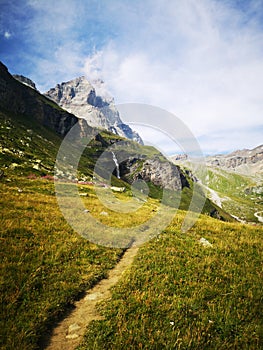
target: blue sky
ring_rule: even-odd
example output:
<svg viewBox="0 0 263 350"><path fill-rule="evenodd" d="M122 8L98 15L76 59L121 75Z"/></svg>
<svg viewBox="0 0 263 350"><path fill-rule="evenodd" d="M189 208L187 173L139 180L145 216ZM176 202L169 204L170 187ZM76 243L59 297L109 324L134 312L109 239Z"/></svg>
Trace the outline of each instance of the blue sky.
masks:
<svg viewBox="0 0 263 350"><path fill-rule="evenodd" d="M183 120L199 141L204 153L216 153L230 151L239 148L251 148L263 143L263 0L236 1L232 0L132 0L82 0L0 0L0 60L8 66L10 72L26 75L33 80L40 91L45 91L56 84L85 74L90 80L99 77L104 79L109 90L115 98L116 103L134 102L154 105L173 113ZM171 145L166 145L172 153Z"/></svg>

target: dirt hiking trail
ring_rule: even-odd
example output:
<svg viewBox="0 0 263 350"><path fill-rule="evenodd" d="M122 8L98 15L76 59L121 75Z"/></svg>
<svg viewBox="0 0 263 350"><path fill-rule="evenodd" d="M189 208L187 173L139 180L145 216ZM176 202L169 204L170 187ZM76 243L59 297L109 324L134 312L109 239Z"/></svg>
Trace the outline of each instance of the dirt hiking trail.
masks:
<svg viewBox="0 0 263 350"><path fill-rule="evenodd" d="M108 278L102 280L91 289L89 289L81 300L75 302L73 311L54 328L50 338L43 349L50 350L73 350L78 345L79 345L84 335L86 328L91 321L103 319L96 308L97 303L110 297L111 295L110 288L116 284L125 270L129 267L138 251L138 246L128 248L121 259L115 267L109 271Z"/></svg>

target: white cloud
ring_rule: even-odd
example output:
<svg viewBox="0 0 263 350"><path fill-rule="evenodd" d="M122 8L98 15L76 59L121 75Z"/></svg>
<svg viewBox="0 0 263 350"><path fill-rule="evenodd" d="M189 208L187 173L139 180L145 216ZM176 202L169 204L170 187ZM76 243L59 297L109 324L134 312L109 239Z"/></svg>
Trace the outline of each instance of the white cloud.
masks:
<svg viewBox="0 0 263 350"><path fill-rule="evenodd" d="M174 154L180 153L184 153L184 149L181 148L175 141L171 136L161 130L154 129L149 126L136 125L132 124L131 127L138 132L143 139L144 140L144 144L153 146L159 150L161 152L167 156Z"/></svg>
<svg viewBox="0 0 263 350"><path fill-rule="evenodd" d="M5 39L10 39L10 38L12 35L9 31L5 31L4 34Z"/></svg>
<svg viewBox="0 0 263 350"><path fill-rule="evenodd" d="M230 150L244 149L245 148L252 149L261 144L262 144L263 127L249 128L240 128L238 127L234 129L222 130L216 131L208 135L204 135L199 138L199 143L202 145L203 153L206 154L227 153Z"/></svg>
<svg viewBox="0 0 263 350"><path fill-rule="evenodd" d="M27 0L27 4L34 10L34 14L27 23L26 33L31 45L35 47L35 56L29 53L28 61L34 61L31 78L36 81L38 87L42 92L58 83L84 74L91 79L103 78L118 103L130 102L145 103L160 107L173 113L185 122L206 149L209 145L208 138L213 144L213 148L220 148L224 143L218 140L225 140L224 148L236 147L239 143L231 144L231 134L227 131L238 129L244 137L239 139L240 147L249 140L258 140L255 134L257 127L262 124L263 102L262 98L263 64L263 32L261 20L263 13L263 3L259 0L251 0L244 2L209 0L189 1L173 0L160 0L128 1L114 0L101 2L72 0L45 1Z"/></svg>
<svg viewBox="0 0 263 350"><path fill-rule="evenodd" d="M81 14L81 6L76 3L77 2L66 0L57 0L55 4L54 1L45 1L45 2L37 0L27 0L27 4L34 10L34 16L28 25L28 30L30 30L32 35L38 40L39 39L39 35L48 32L50 37L54 39L53 35L56 34L58 40L63 39L63 34L67 35L69 29L73 29L75 24L78 19L79 10ZM43 44L45 44L45 40L43 40ZM50 39L47 36L46 40Z"/></svg>
<svg viewBox="0 0 263 350"><path fill-rule="evenodd" d="M197 2L145 1L144 6L147 12L136 12L136 4L130 14L130 7L122 7L118 15L121 19L122 34L106 46L102 50L86 60L85 69L87 76L102 75L110 87L118 103L129 102L140 102L162 107L174 113L188 125L197 137L212 134L220 130L222 138L227 130L242 129L242 134L247 133L249 138L253 138L256 126L262 125L263 103L262 97L263 65L263 32L256 15L252 16L252 10L243 12L226 2L222 2L202 0ZM231 142L225 139L225 147L232 147ZM253 8L258 7L258 3L252 2Z"/></svg>

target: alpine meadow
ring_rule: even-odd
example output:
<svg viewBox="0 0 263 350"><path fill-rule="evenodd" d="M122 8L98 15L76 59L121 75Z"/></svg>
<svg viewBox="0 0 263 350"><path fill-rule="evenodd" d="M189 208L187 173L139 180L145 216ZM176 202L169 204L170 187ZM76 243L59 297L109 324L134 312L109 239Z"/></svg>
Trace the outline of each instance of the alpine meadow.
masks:
<svg viewBox="0 0 263 350"><path fill-rule="evenodd" d="M0 350L263 350L263 98L263 0L257 0L107 0L22 0L0 0L0 320Z"/></svg>

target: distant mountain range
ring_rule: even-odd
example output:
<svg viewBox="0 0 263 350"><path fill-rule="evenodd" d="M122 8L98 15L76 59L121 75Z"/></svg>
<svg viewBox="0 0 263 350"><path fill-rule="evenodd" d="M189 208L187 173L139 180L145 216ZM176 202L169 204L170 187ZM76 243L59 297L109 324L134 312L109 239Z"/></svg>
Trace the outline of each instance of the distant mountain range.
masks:
<svg viewBox="0 0 263 350"><path fill-rule="evenodd" d="M220 168L226 170L233 171L240 174L255 176L263 173L263 144L253 149L248 149L238 150L226 155L220 155L210 156L206 158L206 162L208 166L216 168Z"/></svg>
<svg viewBox="0 0 263 350"><path fill-rule="evenodd" d="M248 149L238 150L225 155L218 155L206 157L207 173L206 179L199 181L207 192L207 195L215 204L229 213L236 219L243 222L263 222L263 144L253 149ZM199 178L198 174L194 173L194 168L186 155L175 155L169 158L175 163L193 171L194 175Z"/></svg>

